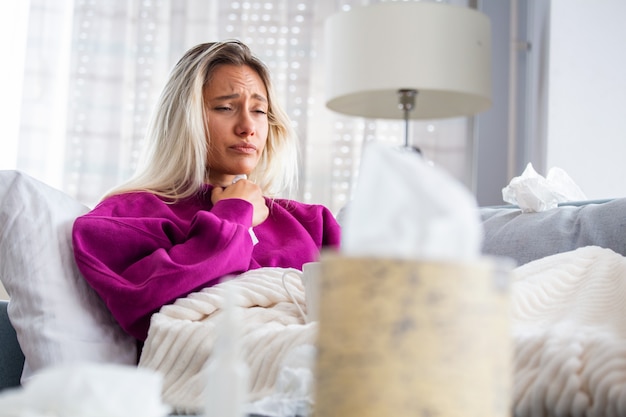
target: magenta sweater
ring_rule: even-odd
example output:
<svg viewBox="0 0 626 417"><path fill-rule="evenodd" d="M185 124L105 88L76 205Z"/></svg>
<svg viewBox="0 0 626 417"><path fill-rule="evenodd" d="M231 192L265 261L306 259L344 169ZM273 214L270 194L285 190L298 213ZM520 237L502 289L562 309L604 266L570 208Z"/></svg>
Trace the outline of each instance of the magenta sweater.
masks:
<svg viewBox="0 0 626 417"><path fill-rule="evenodd" d="M199 289L216 284L223 277L262 267L290 267L300 269L304 263L317 260L322 247L338 248L340 240L340 228L330 210L320 205L308 205L289 200L268 200L269 214L267 220L253 229L258 241L255 245L249 231L252 219L252 204L240 199L221 200L214 207L210 200L210 185L197 196L169 205L153 194L140 192L113 196L103 201L89 213L76 219L73 229L73 246L78 267L86 280L102 298L109 309L124 330L142 342L146 339L151 315L162 306Z"/></svg>

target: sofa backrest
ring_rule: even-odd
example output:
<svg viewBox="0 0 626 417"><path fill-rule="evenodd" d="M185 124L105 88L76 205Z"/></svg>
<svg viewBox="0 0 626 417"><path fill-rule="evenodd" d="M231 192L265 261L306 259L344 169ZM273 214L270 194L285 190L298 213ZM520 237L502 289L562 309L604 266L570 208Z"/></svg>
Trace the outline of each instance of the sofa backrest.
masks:
<svg viewBox="0 0 626 417"><path fill-rule="evenodd" d="M484 230L483 253L487 255L502 256L512 258L520 265L544 257L573 250L586 246L598 246L610 249L626 257L626 197L617 199L580 202L560 205L556 208L541 212L522 212L519 208L512 206L505 206L480 209Z"/></svg>

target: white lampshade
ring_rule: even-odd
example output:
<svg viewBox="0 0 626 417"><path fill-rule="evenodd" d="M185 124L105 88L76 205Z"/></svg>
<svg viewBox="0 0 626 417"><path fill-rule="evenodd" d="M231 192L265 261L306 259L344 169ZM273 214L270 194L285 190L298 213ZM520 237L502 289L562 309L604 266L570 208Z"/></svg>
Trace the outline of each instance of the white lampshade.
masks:
<svg viewBox="0 0 626 417"><path fill-rule="evenodd" d="M410 119L432 119L472 115L491 107L491 52L490 23L488 17L475 9L433 2L387 2L357 8L331 16L325 24L327 71L327 108L344 114L369 118L396 119L406 117L398 104L398 89L415 89L418 93L414 109L410 112Z"/></svg>

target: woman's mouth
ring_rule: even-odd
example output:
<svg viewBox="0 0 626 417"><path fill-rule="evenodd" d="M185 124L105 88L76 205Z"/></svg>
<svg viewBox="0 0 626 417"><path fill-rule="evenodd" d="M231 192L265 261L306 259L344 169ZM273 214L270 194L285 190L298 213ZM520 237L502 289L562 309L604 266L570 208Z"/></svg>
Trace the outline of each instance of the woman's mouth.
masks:
<svg viewBox="0 0 626 417"><path fill-rule="evenodd" d="M242 143L230 147L230 150L231 149L237 152L247 154L252 154L256 153L257 147L252 144L246 143Z"/></svg>

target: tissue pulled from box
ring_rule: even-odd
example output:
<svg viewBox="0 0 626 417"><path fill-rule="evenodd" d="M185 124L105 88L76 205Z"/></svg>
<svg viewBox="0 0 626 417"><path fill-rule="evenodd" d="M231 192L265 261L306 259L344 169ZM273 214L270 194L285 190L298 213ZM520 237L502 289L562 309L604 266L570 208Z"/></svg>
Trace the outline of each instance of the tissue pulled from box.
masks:
<svg viewBox="0 0 626 417"><path fill-rule="evenodd" d="M0 408L3 417L48 417L52 416L75 417L126 417L130 416L157 417L167 416L172 408L161 403L162 376L152 371L129 366L83 363L48 368L33 376L23 387L10 389L0 393Z"/></svg>
<svg viewBox="0 0 626 417"><path fill-rule="evenodd" d="M528 163L525 169L521 175L513 178L507 186L503 188L502 192L503 200L508 203L518 205L523 212L539 212L551 209L557 207L559 203L570 201L582 201L588 199L579 187L569 176L565 171L557 167L551 168L545 178L536 172L531 163Z"/></svg>
<svg viewBox="0 0 626 417"><path fill-rule="evenodd" d="M360 172L353 199L346 210L342 226L342 252L347 256L386 257L419 260L473 260L480 256L483 234L478 208L474 197L466 187L442 169L425 161L419 153L403 148L376 143L369 143L364 150L361 163Z"/></svg>

